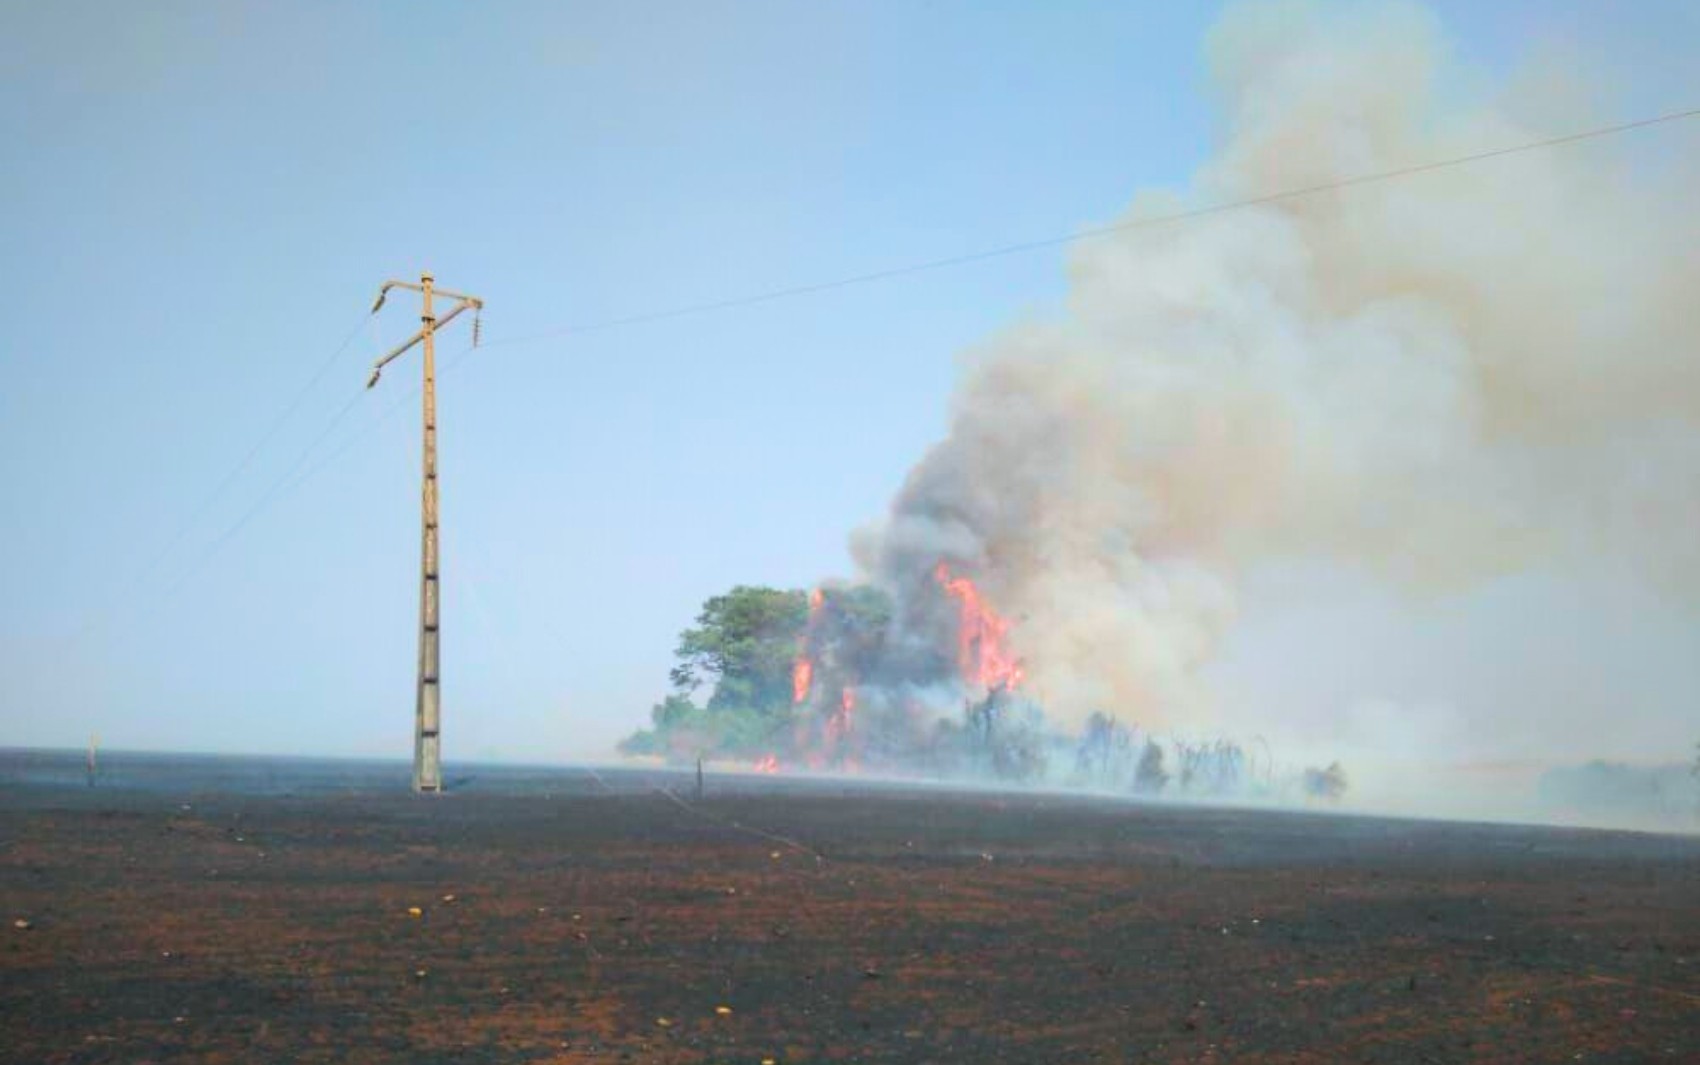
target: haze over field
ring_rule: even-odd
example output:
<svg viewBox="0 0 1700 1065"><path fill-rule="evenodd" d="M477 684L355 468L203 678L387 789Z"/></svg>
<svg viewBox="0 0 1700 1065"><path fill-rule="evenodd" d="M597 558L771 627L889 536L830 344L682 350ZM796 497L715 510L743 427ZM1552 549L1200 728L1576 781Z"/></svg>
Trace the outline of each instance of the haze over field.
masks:
<svg viewBox="0 0 1700 1065"><path fill-rule="evenodd" d="M0 392L0 745L271 752L406 757L415 665L418 440L411 355L363 394L368 363L419 323L398 300L338 350L381 279L419 274L485 298L484 348L465 353L464 318L442 342L445 747L448 761L607 759L666 693L671 649L704 600L738 584L870 583L897 601L930 653L871 668L898 699L953 672L939 564L1005 629L994 664L1066 731L1103 712L1162 736L1265 745L1286 769L1345 762L1354 803L1403 811L1548 815L1533 806L1544 771L1594 759L1685 766L1700 738L1700 377L1693 188L1700 122L1692 119L1363 184L1355 179L1700 106L1700 11L1678 0L1612 6L1572 0L1101 5L525 5L504 19L447 3L414 20L383 4L331 12L236 0L202 5L15 4L0 53L0 136L14 150L0 177L0 286L14 296ZM698 315L665 312L1110 225L1090 239ZM1164 223L1164 217L1341 181L1347 186ZM311 80L276 78L278 55L312 66ZM432 123L415 122L421 85L431 86ZM960 714L960 693L943 685L938 714Z"/></svg>

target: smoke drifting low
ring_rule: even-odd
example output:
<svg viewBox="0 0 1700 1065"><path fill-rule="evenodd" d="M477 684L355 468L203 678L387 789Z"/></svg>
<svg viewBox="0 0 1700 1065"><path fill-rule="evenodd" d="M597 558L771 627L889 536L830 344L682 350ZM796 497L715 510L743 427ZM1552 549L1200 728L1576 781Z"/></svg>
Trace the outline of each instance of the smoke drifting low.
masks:
<svg viewBox="0 0 1700 1065"><path fill-rule="evenodd" d="M1653 133L1552 148L1092 239L1075 247L1064 313L1009 329L971 353L949 433L913 470L885 522L855 538L857 563L899 602L937 601L935 566L968 575L1009 624L1008 641L1047 717L1079 728L1098 710L1170 731L1213 728L1217 703L1205 678L1238 614L1248 574L1297 559L1367 573L1402 593L1451 594L1518 570L1623 572L1688 603L1700 592L1700 320L1691 310L1700 286L1694 214L1629 154L1655 138L1693 174L1693 131ZM1493 93L1452 61L1436 20L1417 6L1379 4L1327 9L1277 3L1235 9L1210 36L1207 50L1223 140L1187 191L1138 195L1126 219L1255 197L1538 140L1589 124L1574 95Z"/></svg>

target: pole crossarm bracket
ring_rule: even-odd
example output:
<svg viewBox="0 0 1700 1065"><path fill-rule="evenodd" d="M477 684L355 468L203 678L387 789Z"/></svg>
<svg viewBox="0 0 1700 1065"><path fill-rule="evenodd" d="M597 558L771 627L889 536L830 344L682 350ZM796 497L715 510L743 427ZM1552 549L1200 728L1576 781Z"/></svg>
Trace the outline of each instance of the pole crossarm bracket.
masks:
<svg viewBox="0 0 1700 1065"><path fill-rule="evenodd" d="M376 360L366 387L370 389L377 384L381 376L382 369L392 361L425 339L426 330L422 329L411 337ZM467 297L454 297L461 300L449 313L434 321L433 329L441 329L468 308L482 309L482 301ZM402 284L393 281L392 286ZM409 284L408 288L419 288Z"/></svg>
<svg viewBox="0 0 1700 1065"><path fill-rule="evenodd" d="M375 314L384 306L389 291L394 288L402 288L423 294L424 289L421 284L397 280L389 280L382 285L371 312ZM482 299L433 287L434 295L462 301L476 308L482 308Z"/></svg>

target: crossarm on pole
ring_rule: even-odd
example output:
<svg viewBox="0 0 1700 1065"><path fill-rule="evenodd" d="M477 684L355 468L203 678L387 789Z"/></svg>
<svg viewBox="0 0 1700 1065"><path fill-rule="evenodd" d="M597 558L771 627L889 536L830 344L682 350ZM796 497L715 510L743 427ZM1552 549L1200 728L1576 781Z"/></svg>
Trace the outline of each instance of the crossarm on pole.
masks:
<svg viewBox="0 0 1700 1065"><path fill-rule="evenodd" d="M384 367L424 339L425 329L421 330L375 361L366 387L369 389L376 385ZM440 329L469 307L482 306L479 302L463 298L463 302L458 304L448 313L434 323L434 328Z"/></svg>
<svg viewBox="0 0 1700 1065"><path fill-rule="evenodd" d="M389 291L393 288L403 288L422 293L424 288L420 284L398 280L389 280L382 285L371 312L375 314L383 307ZM434 287L433 288L434 295L465 302L476 308L482 308L482 299Z"/></svg>

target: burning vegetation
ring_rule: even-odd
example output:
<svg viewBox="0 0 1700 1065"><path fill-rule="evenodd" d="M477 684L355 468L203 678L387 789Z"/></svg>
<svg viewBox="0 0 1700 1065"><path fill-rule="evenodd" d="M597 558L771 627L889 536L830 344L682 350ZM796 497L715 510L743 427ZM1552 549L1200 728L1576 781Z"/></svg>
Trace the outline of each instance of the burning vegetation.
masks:
<svg viewBox="0 0 1700 1065"><path fill-rule="evenodd" d="M1529 644L1505 603L1547 603L1543 582L1583 592L1634 583L1686 608L1700 600L1700 385L1696 349L1694 222L1679 204L1694 147L1673 140L1655 161L1598 138L1587 151L1533 151L1573 126L1579 96L1543 99L1546 72L1498 86L1457 65L1437 19L1413 4L1236 6L1211 33L1206 55L1220 141L1188 184L1141 191L1110 224L1068 250L1067 295L965 351L945 433L913 464L885 514L850 539L857 583L804 592L742 587L711 601L681 641L674 689L627 750L671 757L773 758L780 767L1049 781L1148 794L1276 795L1330 803L1348 791L1347 772L1327 755L1281 770L1258 732L1284 746L1350 742L1366 793L1388 795L1388 768L1450 765L1467 746L1515 760L1550 742L1585 751L1623 735L1664 737L1689 675L1673 667L1639 700L1590 701L1596 677L1641 675L1641 659L1545 658L1533 669L1514 663ZM1292 608L1277 587L1296 571L1318 597L1370 595L1364 616L1427 630L1438 622L1411 604L1446 595L1491 643L1427 660L1417 680L1376 644L1339 695L1273 663L1237 697L1214 688L1235 626ZM1641 630L1661 643L1686 633L1676 615ZM1650 643L1612 639L1590 652L1640 655ZM1364 700L1399 707L1382 720L1357 714ZM1285 702L1272 691L1284 674L1297 678ZM1473 678L1494 659L1502 663L1491 685Z"/></svg>
<svg viewBox="0 0 1700 1065"><path fill-rule="evenodd" d="M921 570L927 576L893 592L872 584L845 584L804 591L742 586L706 601L692 628L680 634L670 694L652 709L652 726L625 740L623 753L687 763L701 757L731 759L763 772L799 770L1060 784L1148 795L1241 796L1291 794L1334 801L1346 790L1340 767L1306 770L1282 784L1266 748L1261 762L1228 738L1202 742L1158 734L1095 711L1078 732L1048 718L1012 645L1012 621L1000 613L974 579L945 561Z"/></svg>

